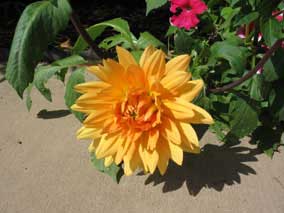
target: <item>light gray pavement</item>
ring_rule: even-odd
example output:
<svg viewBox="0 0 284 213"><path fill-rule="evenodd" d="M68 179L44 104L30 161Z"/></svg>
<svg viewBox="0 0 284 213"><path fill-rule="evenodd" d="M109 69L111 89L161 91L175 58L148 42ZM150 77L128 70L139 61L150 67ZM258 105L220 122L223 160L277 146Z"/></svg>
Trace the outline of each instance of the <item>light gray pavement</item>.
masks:
<svg viewBox="0 0 284 213"><path fill-rule="evenodd" d="M284 152L277 153L273 160L257 152L254 147L245 142L240 145L230 147L222 146L212 134L206 132L201 141L204 150L201 155L185 156L183 168L171 164L165 176L136 175L129 177L123 177L119 186L109 177L96 171L91 165L87 151L88 141L76 141L75 132L81 125L72 115L63 116L66 112L63 98L64 94L64 86L59 82L52 80L49 84L52 88L54 103L49 103L36 92L33 92L33 107L31 112L27 112L24 101L21 100L5 81L0 84L0 213L50 213L137 212L142 213L161 212L165 213L182 212L207 212L220 213L224 212L251 213L284 213ZM37 113L43 109L54 112L40 113L41 117L48 117L48 119L37 118ZM61 118L52 118L59 114Z"/></svg>

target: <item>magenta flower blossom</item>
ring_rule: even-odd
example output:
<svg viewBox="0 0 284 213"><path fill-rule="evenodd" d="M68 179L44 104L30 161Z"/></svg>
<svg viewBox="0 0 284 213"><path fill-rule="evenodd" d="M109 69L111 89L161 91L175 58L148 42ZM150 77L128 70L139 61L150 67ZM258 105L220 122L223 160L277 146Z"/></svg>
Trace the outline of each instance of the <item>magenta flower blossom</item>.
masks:
<svg viewBox="0 0 284 213"><path fill-rule="evenodd" d="M203 1L199 0L170 0L171 4L170 11L176 14L172 16L170 20L171 24L179 28L185 28L187 31L191 28L196 27L199 22L197 15L201 14L208 9L206 5ZM180 14L179 12L180 9Z"/></svg>

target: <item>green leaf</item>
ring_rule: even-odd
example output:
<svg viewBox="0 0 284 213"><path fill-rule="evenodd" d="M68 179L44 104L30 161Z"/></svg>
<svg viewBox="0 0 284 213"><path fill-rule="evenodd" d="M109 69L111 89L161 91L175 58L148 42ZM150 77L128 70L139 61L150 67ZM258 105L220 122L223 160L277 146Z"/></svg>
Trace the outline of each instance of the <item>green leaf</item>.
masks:
<svg viewBox="0 0 284 213"><path fill-rule="evenodd" d="M233 18L240 12L240 8L236 8L226 7L224 8L223 8L221 12L221 16L225 19L225 21L220 27L221 29L225 29L229 28L230 25Z"/></svg>
<svg viewBox="0 0 284 213"><path fill-rule="evenodd" d="M58 0L49 0L54 6L58 7Z"/></svg>
<svg viewBox="0 0 284 213"><path fill-rule="evenodd" d="M282 1L280 0L258 0L258 2L256 4L257 9L262 17L264 22L267 18L271 17L272 12L277 9L278 4Z"/></svg>
<svg viewBox="0 0 284 213"><path fill-rule="evenodd" d="M245 71L246 61L248 55L248 51L247 48L240 46L237 45L227 41L222 41L224 42L215 42L211 47L211 55L209 61L210 64L215 64L217 59L225 59L229 62L231 66L237 73L241 74Z"/></svg>
<svg viewBox="0 0 284 213"><path fill-rule="evenodd" d="M83 64L88 62L82 57L78 55L71 55L71 56L55 61L52 64L52 66L60 66L61 68L65 68L78 65Z"/></svg>
<svg viewBox="0 0 284 213"><path fill-rule="evenodd" d="M282 27L280 23L279 23L274 17L269 19L265 22L261 23L260 28L264 38L265 42L268 46L272 46L278 39L283 38Z"/></svg>
<svg viewBox="0 0 284 213"><path fill-rule="evenodd" d="M146 11L146 15L148 15L151 10L158 8L162 6L167 3L167 0L145 0L146 2L146 7L147 7Z"/></svg>
<svg viewBox="0 0 284 213"><path fill-rule="evenodd" d="M284 62L283 58L284 54L284 50L283 48L279 48L275 53L266 63L264 66L263 76L264 76L265 81L271 82L284 78Z"/></svg>
<svg viewBox="0 0 284 213"><path fill-rule="evenodd" d="M258 115L254 108L253 108L244 100L238 97L236 97L231 101L230 106L230 111L229 113L231 117L230 126L231 130L228 135L233 135L239 138L243 138L251 133L257 128L258 124Z"/></svg>
<svg viewBox="0 0 284 213"><path fill-rule="evenodd" d="M226 0L230 5L232 7L239 2L241 1L239 0Z"/></svg>
<svg viewBox="0 0 284 213"><path fill-rule="evenodd" d="M283 86L284 82L283 80L281 81L275 82L274 81L273 86L274 87L271 95L272 96L274 97L270 97L270 106L269 110L271 111L271 114L273 114L274 118L278 120L279 121L284 121L284 105L283 90Z"/></svg>
<svg viewBox="0 0 284 213"><path fill-rule="evenodd" d="M281 137L283 133L283 129L279 128L280 127L266 126L260 126L253 132L251 142L258 145L259 148L271 158L272 158L274 153L278 148L280 145L281 141Z"/></svg>
<svg viewBox="0 0 284 213"><path fill-rule="evenodd" d="M94 40L104 31L106 27L111 27L116 31L120 33L121 33L122 38L127 42L131 44L131 48L135 49L134 41L132 40L136 40L135 36L130 32L130 28L129 27L128 22L120 18L116 18L114 19L96 24L88 28L87 31L93 40ZM88 44L84 41L82 37L80 36L77 40L73 48L73 53L77 53L84 50L88 47Z"/></svg>
<svg viewBox="0 0 284 213"><path fill-rule="evenodd" d="M147 32L140 33L140 36L137 42L137 44L136 44L139 49L144 49L149 45L153 45L155 47L160 47L164 49L166 48L166 45L156 38L150 33L146 31Z"/></svg>
<svg viewBox="0 0 284 213"><path fill-rule="evenodd" d="M262 101L264 99L263 96L263 89L264 83L263 76L261 75L254 75L250 80L250 92L249 90L250 96L251 98L257 101Z"/></svg>
<svg viewBox="0 0 284 213"><path fill-rule="evenodd" d="M36 70L34 78L34 82L33 80L35 86L46 99L51 102L52 100L51 93L50 89L46 88L45 85L50 78L58 71L58 68L56 67L43 66L39 66Z"/></svg>
<svg viewBox="0 0 284 213"><path fill-rule="evenodd" d="M123 34L116 34L116 35L108 37L102 41L99 45L100 48L103 48L107 50L116 46L119 45L123 46L125 48L129 48L131 47L131 43L130 45L129 42L125 40L125 38L121 35Z"/></svg>
<svg viewBox="0 0 284 213"><path fill-rule="evenodd" d="M65 76L60 76L60 74L62 75L62 70L64 74L65 75L66 74L65 70L69 67L75 66L77 65L86 63L86 62L82 57L77 55L73 55L73 56L58 60L54 62L50 65L44 66L37 66L36 70L33 83L35 86L46 99L51 102L52 100L50 88L49 90L45 85L49 79L56 74L59 75L60 79L64 78Z"/></svg>
<svg viewBox="0 0 284 213"><path fill-rule="evenodd" d="M105 173L111 177L115 182L119 183L120 180L123 175L123 171L121 167L116 165L117 164L113 163L108 167L105 167L104 164L104 159L97 159L95 153L92 153L91 156L91 160L96 169L100 171L101 172Z"/></svg>
<svg viewBox="0 0 284 213"><path fill-rule="evenodd" d="M84 114L79 112L74 112L76 111L71 110L71 107L75 102L80 95L81 94L77 93L74 89L74 86L80 83L81 83L85 82L84 71L85 68L79 68L73 72L69 78L68 82L67 82L65 91L65 95L64 97L66 106L68 107L75 116L78 119L82 122L84 119Z"/></svg>
<svg viewBox="0 0 284 213"><path fill-rule="evenodd" d="M191 34L193 33L191 32L186 32L182 30L179 30L176 35L174 42L175 53L176 52L178 54L190 53L193 48L192 47L196 42L193 38Z"/></svg>
<svg viewBox="0 0 284 213"><path fill-rule="evenodd" d="M139 62L139 61L143 52L144 51L138 50L136 51L131 51L131 53L136 61L138 64Z"/></svg>
<svg viewBox="0 0 284 213"><path fill-rule="evenodd" d="M15 89L21 98L22 98L24 91L33 80L34 74L34 69L41 58L42 58L43 54L47 47L48 43L54 39L58 32L64 29L68 23L69 17L71 10L70 6L67 0L58 0L58 7L56 7L49 1L43 1L32 3L24 10L18 23L16 29L12 44L11 50L8 61L6 72L6 78Z"/></svg>
<svg viewBox="0 0 284 213"><path fill-rule="evenodd" d="M175 34L177 32L178 28L174 26L169 26L168 30L167 31L166 36L168 37Z"/></svg>
<svg viewBox="0 0 284 213"><path fill-rule="evenodd" d="M254 21L259 17L259 13L257 12L252 12L246 15L238 21L236 25L234 26L241 26L239 25L249 24Z"/></svg>

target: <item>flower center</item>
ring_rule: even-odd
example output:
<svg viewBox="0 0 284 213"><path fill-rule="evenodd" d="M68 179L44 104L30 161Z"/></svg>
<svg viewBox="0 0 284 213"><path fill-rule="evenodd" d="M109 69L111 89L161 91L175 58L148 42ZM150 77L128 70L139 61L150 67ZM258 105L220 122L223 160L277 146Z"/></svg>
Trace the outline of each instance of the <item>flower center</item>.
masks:
<svg viewBox="0 0 284 213"><path fill-rule="evenodd" d="M144 90L136 90L128 94L123 102L116 103L115 109L116 121L118 125L122 127L122 129L127 129L131 128L137 131L147 131L152 128L156 126L160 123L160 108L158 103L158 99L156 95L150 94Z"/></svg>

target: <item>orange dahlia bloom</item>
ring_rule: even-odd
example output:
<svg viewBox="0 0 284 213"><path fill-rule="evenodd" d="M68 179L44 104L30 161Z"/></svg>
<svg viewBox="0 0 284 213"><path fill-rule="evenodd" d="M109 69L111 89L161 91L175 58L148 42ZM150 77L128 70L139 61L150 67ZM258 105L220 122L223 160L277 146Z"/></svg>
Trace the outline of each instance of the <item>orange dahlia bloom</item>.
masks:
<svg viewBox="0 0 284 213"><path fill-rule="evenodd" d="M197 136L190 123L195 124L210 124L214 121L206 111L190 102L198 95L203 86L203 80L190 80L191 74L187 72L190 59L189 55L181 55L165 63L165 53L150 46L142 53L139 65L128 51L120 47L116 48L119 62L109 59L103 60L103 65L87 67L89 71L98 77L99 81L88 82L77 85L75 89L82 94L72 107L73 110L86 113L87 116L83 123L83 127L76 133L79 139L91 138L92 142L89 147L89 152L95 152L97 158L104 158L105 166L110 166L113 162L118 165L123 162L124 174L131 175L137 168L141 168L146 172L153 173L158 166L161 175L165 173L170 159L181 166L183 159L183 152L199 153L200 149Z"/></svg>

